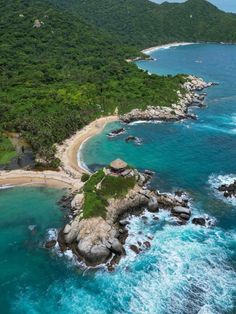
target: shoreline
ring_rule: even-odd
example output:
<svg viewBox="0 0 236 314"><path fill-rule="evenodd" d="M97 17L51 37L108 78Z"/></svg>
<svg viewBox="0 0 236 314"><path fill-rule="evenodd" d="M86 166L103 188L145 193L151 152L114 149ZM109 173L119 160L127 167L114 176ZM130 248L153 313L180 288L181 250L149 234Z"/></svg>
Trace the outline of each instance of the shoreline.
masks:
<svg viewBox="0 0 236 314"><path fill-rule="evenodd" d="M89 173L88 169L87 169L82 165L81 160L78 156L82 147L83 147L84 143L92 137L100 133L104 129L107 124L111 122L118 121L119 119L118 115L108 116L99 118L93 121L89 124L80 130L76 132L73 136L63 142L63 144L57 146L57 152L56 156L61 160L62 164L62 168L66 173L75 177L81 177L81 175L85 173Z"/></svg>
<svg viewBox="0 0 236 314"><path fill-rule="evenodd" d="M118 115L114 115L96 119L86 126L78 131L68 139L65 140L62 145L57 145L57 150L56 157L60 158L62 165L60 171L44 170L46 171L30 171L22 169L12 170L4 170L0 171L0 188L4 189L5 188L17 186L42 186L58 188L69 188L73 190L79 190L83 185L81 178L82 174L90 172L82 164L80 159L78 157L79 152L85 142L90 138L101 132L108 123L119 120Z"/></svg>
<svg viewBox="0 0 236 314"><path fill-rule="evenodd" d="M150 53L151 53L158 50L164 49L168 49L174 47L184 46L197 44L198 43L190 42L175 42L171 43L162 45L155 46L147 48L141 51L143 54L150 55Z"/></svg>
<svg viewBox="0 0 236 314"><path fill-rule="evenodd" d="M47 186L76 189L80 188L84 185L81 180L81 176L86 173L91 174L88 168L83 163L81 156L81 150L84 144L92 137L100 133L108 123L121 120L127 123L142 121L154 121L158 122L163 121L174 121L189 118L195 118L195 116L188 114L187 108L192 104L193 100L196 96L193 92L197 87L201 90L212 85L206 84L203 80L189 76L190 80L194 84L188 83L185 87L186 91L190 93L184 98L180 95L180 102L169 107L162 107L164 108L154 107L148 108L143 112L137 109L135 109L120 118L118 114L99 118L93 121L78 131L60 145L56 144L57 151L55 157L59 158L61 161L60 171L28 171L23 169L8 171L0 171L0 188L9 185L26 185ZM183 43L174 43L148 48L142 51L142 52L147 54L159 49L166 49L173 47L195 44L193 43L181 42ZM198 104L202 104L200 101ZM174 116L172 113L174 110Z"/></svg>
<svg viewBox="0 0 236 314"><path fill-rule="evenodd" d="M30 171L19 169L20 170L4 171L0 171L0 187L4 189L10 186L12 187L17 186L42 186L58 188L69 188L73 190L80 188L81 184L81 180L76 180L66 174L62 171L53 171L49 170L43 171Z"/></svg>

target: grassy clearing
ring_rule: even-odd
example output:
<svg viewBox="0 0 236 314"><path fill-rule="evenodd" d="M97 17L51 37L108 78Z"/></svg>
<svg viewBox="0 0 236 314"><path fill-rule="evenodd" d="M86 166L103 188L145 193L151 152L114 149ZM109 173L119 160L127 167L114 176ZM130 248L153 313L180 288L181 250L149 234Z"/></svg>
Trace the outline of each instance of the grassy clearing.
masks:
<svg viewBox="0 0 236 314"><path fill-rule="evenodd" d="M102 182L101 187L100 193L98 194L102 195L107 198L119 198L123 197L127 194L129 190L133 188L136 182L135 177L127 177L127 178L119 176L118 177L110 176L106 176Z"/></svg>
<svg viewBox="0 0 236 314"><path fill-rule="evenodd" d="M6 164L10 162L12 158L16 157L16 155L17 155L13 145L12 144L9 139L5 136L0 136L0 165Z"/></svg>
<svg viewBox="0 0 236 314"><path fill-rule="evenodd" d="M107 203L106 199L102 198L97 192L88 192L86 193L85 194L85 200L83 208L83 218L100 217L100 216L104 218L105 218L106 214L106 209Z"/></svg>
<svg viewBox="0 0 236 314"><path fill-rule="evenodd" d="M120 176L115 177L113 176L105 176L104 170L100 170L91 176L84 186L85 200L83 208L83 217L88 218L101 216L101 217L105 218L106 214L106 207L108 204L108 198L120 198L125 197L129 190L133 188L136 182L135 177L129 177L125 178ZM100 184L99 188L96 187Z"/></svg>

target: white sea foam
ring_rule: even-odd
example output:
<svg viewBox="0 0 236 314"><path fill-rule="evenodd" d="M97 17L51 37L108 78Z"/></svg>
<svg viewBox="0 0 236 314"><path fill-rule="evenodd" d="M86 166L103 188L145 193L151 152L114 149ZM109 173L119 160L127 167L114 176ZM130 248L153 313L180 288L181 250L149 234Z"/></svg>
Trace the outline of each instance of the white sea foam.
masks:
<svg viewBox="0 0 236 314"><path fill-rule="evenodd" d="M197 43L189 42L185 42L181 43L174 43L152 47L142 50L142 54L143 53L148 55L155 51L162 50L164 50L177 47L182 46L186 46L195 44Z"/></svg>
<svg viewBox="0 0 236 314"><path fill-rule="evenodd" d="M216 197L224 201L224 202L229 203L235 206L236 206L236 198L234 197L227 197L229 198L224 197L222 192L218 191L218 188L222 185L224 184L229 185L233 183L236 179L236 174L221 175L213 174L209 177L209 179L208 181Z"/></svg>
<svg viewBox="0 0 236 314"><path fill-rule="evenodd" d="M163 121L151 120L146 121L148 120L137 120L139 121L135 121L128 124L131 126L141 124L151 124L149 123L154 124L158 124L163 123Z"/></svg>
<svg viewBox="0 0 236 314"><path fill-rule="evenodd" d="M3 190L13 188L16 186L12 185L2 185L4 186L0 186L0 190Z"/></svg>
<svg viewBox="0 0 236 314"><path fill-rule="evenodd" d="M195 125L195 130L196 128L201 129L206 129L222 133L230 134L232 135L236 134L236 128L231 129L227 128L219 127L209 124L197 124L199 125Z"/></svg>
<svg viewBox="0 0 236 314"><path fill-rule="evenodd" d="M184 226L173 226L173 220L168 211L163 210L154 214L146 211L142 214L146 219L134 216L129 219L129 234L126 246L127 256L122 259L115 272L111 274L103 271L99 271L92 275L87 270L82 277L75 273L71 274L64 280L53 280L46 290L50 298L39 298L38 292L33 285L14 298L14 312L31 313L37 313L39 308L41 312L56 313L60 307L60 313L89 313L104 314L109 313L144 314L218 314L230 312L233 308L233 296L235 292L235 284L236 276L234 271L228 263L233 253L232 248L233 243L236 239L235 233L226 232L216 227L210 229L194 225L190 223ZM151 244L151 248L145 249L138 256L129 249L129 244L148 240ZM153 215L158 216L160 220L153 220ZM68 256L72 257L71 252L67 252ZM195 208L193 212L197 214Z"/></svg>
<svg viewBox="0 0 236 314"><path fill-rule="evenodd" d="M53 240L57 240L58 234L58 230L55 228L51 228L47 230L47 240L49 241Z"/></svg>
<svg viewBox="0 0 236 314"><path fill-rule="evenodd" d="M82 152L84 146L86 142L85 140L81 145L80 148L77 153L77 160L79 167L81 167L83 169L88 170L86 171L90 172L90 170L84 161L83 161L81 152Z"/></svg>
<svg viewBox="0 0 236 314"><path fill-rule="evenodd" d="M29 225L28 228L30 231L34 231L35 230L37 225Z"/></svg>
<svg viewBox="0 0 236 314"><path fill-rule="evenodd" d="M126 246L127 256L122 262L123 266L132 263L136 264L135 271L143 272L140 279L136 284L134 288L134 292L130 302L130 311L133 313L162 313L174 314L191 313L222 313L227 308L232 308L232 293L231 289L236 278L235 274L231 268L227 265L227 253L220 248L227 243L227 237L221 230L216 228L210 229L194 225L190 223L185 226L172 226L173 220L167 211L161 211L158 215L159 221L153 220L153 214L146 212L144 214L147 218L145 221L137 217L132 217L128 226L130 236L128 237ZM151 241L151 248L137 255L128 248L131 243L135 244L139 241ZM153 237L153 240L149 240L146 236ZM230 239L233 235L228 235ZM142 265L146 265L143 269Z"/></svg>

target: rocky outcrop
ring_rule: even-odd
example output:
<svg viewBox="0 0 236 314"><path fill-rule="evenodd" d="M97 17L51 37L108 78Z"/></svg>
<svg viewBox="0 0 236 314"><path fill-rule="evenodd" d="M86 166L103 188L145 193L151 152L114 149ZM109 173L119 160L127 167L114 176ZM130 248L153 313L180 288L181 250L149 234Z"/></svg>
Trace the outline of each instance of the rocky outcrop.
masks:
<svg viewBox="0 0 236 314"><path fill-rule="evenodd" d="M114 137L125 133L126 132L125 128L121 128L113 130L106 135L109 137Z"/></svg>
<svg viewBox="0 0 236 314"><path fill-rule="evenodd" d="M184 221L188 221L190 218L191 214L191 210L187 207L179 206L175 206L172 210L172 215L177 217Z"/></svg>
<svg viewBox="0 0 236 314"><path fill-rule="evenodd" d="M45 243L45 248L50 249L52 249L56 244L56 240L50 240Z"/></svg>
<svg viewBox="0 0 236 314"><path fill-rule="evenodd" d="M202 217L196 217L198 218L193 218L192 221L193 224L202 226L206 226L206 219Z"/></svg>
<svg viewBox="0 0 236 314"><path fill-rule="evenodd" d="M96 266L97 265L107 263L108 268L112 269L114 264L125 251L123 247L128 233L126 226L129 222L124 218L131 214L141 214L145 208L152 212L158 212L160 208L168 210L176 219L182 223L186 223L190 219L191 211L188 207L188 201L181 191L176 195L161 193L151 190L147 187L147 183L150 179L153 173L149 171L141 174L136 170L132 170L132 174L136 179L136 183L134 187L128 191L125 196L118 198L110 198L107 200L106 213L106 217L94 217L87 219L83 218L81 210L84 203L84 193L76 194L71 204L72 209L76 211L77 215L59 232L58 239L59 245L62 251L66 249L70 248L77 257L88 265ZM138 245L131 245L130 249L139 254L143 250L150 248L151 244L147 241ZM142 216L142 219L147 220L147 216Z"/></svg>
<svg viewBox="0 0 236 314"><path fill-rule="evenodd" d="M126 143L133 142L138 145L141 145L142 144L142 140L139 138L135 136L129 135L131 136L128 136L125 140Z"/></svg>
<svg viewBox="0 0 236 314"><path fill-rule="evenodd" d="M205 227L211 227L215 226L216 222L216 220L215 219L208 217L210 216L205 215L204 217L196 217L192 219L192 223L195 225L197 225Z"/></svg>
<svg viewBox="0 0 236 314"><path fill-rule="evenodd" d="M226 184L221 185L218 189L219 191L223 193L224 197L228 198L229 197L236 197L236 179L234 182L228 185Z"/></svg>
<svg viewBox="0 0 236 314"><path fill-rule="evenodd" d="M152 106L148 106L146 110L134 109L130 112L120 117L120 119L126 123L128 123L139 120L144 121L150 121L154 120L161 121L176 121L188 118L196 119L196 115L188 113L188 108L191 106L196 106L200 107L204 106L205 93L199 94L195 91L200 91L211 86L217 83L206 83L200 78L192 76L188 76L186 82L182 85L186 92L187 93L183 94L178 90L177 92L179 99L178 103L172 104L168 107Z"/></svg>

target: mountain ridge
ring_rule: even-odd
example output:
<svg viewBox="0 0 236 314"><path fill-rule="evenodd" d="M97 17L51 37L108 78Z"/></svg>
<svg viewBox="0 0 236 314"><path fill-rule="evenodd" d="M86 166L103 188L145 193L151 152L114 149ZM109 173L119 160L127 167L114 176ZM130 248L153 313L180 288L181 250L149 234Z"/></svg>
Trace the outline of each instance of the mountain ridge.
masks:
<svg viewBox="0 0 236 314"><path fill-rule="evenodd" d="M141 49L156 45L177 41L189 41L226 42L232 43L236 41L236 14L228 13L222 11L212 4L205 0L189 0L184 3L171 3L165 2L161 4L157 4L146 0L123 0L119 1L113 0L103 0L99 1L99 6L96 0L92 0L88 1L84 0L48 0L56 4L73 12L73 14L80 16L91 24L119 38L123 42L137 47Z"/></svg>

